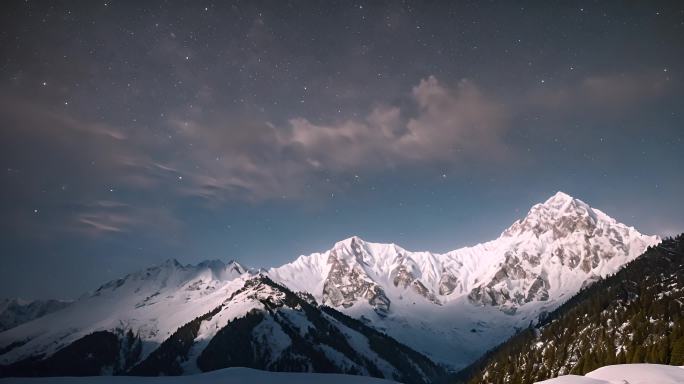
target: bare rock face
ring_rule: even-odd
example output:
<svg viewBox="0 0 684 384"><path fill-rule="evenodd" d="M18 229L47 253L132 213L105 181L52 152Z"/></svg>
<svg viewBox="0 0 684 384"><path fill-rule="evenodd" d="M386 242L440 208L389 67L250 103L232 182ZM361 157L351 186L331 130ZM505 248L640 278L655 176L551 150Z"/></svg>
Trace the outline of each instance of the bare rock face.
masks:
<svg viewBox="0 0 684 384"><path fill-rule="evenodd" d="M379 315L384 316L389 312L390 306L390 301L386 296L382 288L371 279L365 272L358 263L358 256L349 260L348 255L341 255L339 250L333 249L330 253L327 262L331 267L323 287L323 303L332 305L334 307L341 306L345 308L349 308L360 299L365 299L374 309Z"/></svg>
<svg viewBox="0 0 684 384"><path fill-rule="evenodd" d="M394 286L397 287L407 288L415 279L412 273L408 269L405 265L400 265L398 268L391 272L392 280Z"/></svg>
<svg viewBox="0 0 684 384"><path fill-rule="evenodd" d="M400 287L406 289L410 287L412 290L437 305L441 305L441 303L434 293L428 288L418 279L414 275L405 264L402 264L390 273L394 287Z"/></svg>
<svg viewBox="0 0 684 384"><path fill-rule="evenodd" d="M537 277L527 291L527 294L525 298L525 302L538 301L544 301L548 300L549 296L548 290L550 287L548 280L539 276Z"/></svg>
<svg viewBox="0 0 684 384"><path fill-rule="evenodd" d="M544 273L538 272L541 264L541 255L521 252L520 256L512 252L506 252L505 260L498 268L496 272L490 280L472 289L468 296L469 301L478 305L498 306L504 312L508 314L515 314L520 306L533 301L548 301L550 284Z"/></svg>
<svg viewBox="0 0 684 384"><path fill-rule="evenodd" d="M440 277L439 286L439 294L445 296L453 293L459 282L458 278L451 273L443 269L442 273Z"/></svg>
<svg viewBox="0 0 684 384"><path fill-rule="evenodd" d="M506 313L514 314L519 306L534 301L547 301L549 297L548 291L551 286L546 278L531 271L525 268L523 264L529 264L529 260L521 258L515 255L508 253L504 262L499 268L491 280L484 284L476 287L469 292L468 299L473 303L483 305L497 306Z"/></svg>
<svg viewBox="0 0 684 384"><path fill-rule="evenodd" d="M440 301L423 283L418 280L414 280L411 285L414 291L433 303L438 305L442 305Z"/></svg>

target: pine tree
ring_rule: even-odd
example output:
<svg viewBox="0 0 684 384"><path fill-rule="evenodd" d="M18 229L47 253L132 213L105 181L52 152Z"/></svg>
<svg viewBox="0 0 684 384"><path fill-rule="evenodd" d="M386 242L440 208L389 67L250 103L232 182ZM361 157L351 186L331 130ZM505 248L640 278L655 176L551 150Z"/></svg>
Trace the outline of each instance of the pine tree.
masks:
<svg viewBox="0 0 684 384"><path fill-rule="evenodd" d="M681 337L673 343L673 345L670 359L669 364L679 366L684 365L684 337Z"/></svg>

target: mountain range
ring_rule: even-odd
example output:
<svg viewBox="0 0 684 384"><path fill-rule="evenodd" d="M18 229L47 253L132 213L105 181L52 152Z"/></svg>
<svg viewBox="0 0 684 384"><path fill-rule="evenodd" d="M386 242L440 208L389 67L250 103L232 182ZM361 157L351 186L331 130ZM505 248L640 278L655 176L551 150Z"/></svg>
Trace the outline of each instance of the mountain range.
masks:
<svg viewBox="0 0 684 384"><path fill-rule="evenodd" d="M60 374L79 375L90 374L185 374L236 366L274 370L332 372L367 375L407 382L427 382L471 363L512 335L542 320L579 291L611 275L661 240L656 236L646 236L561 191L542 203L534 205L526 216L512 224L495 240L441 254L409 251L394 244L378 244L354 237L336 243L330 250L299 257L292 262L275 268L257 270L244 267L236 262L206 261L196 265L183 265L174 259L107 283L63 309L0 333L0 375Z"/></svg>
<svg viewBox="0 0 684 384"><path fill-rule="evenodd" d="M0 300L0 332L7 330L21 324L35 319L64 308L69 305L71 301L48 299L50 300L25 300L13 298L11 299L4 299Z"/></svg>

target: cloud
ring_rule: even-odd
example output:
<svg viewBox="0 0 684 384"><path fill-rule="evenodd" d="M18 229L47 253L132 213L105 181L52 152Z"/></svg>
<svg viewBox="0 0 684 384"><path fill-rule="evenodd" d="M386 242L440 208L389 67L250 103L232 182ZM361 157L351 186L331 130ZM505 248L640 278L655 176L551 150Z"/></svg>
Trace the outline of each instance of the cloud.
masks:
<svg viewBox="0 0 684 384"><path fill-rule="evenodd" d="M564 84L557 86L543 86L531 91L528 97L529 106L548 108L558 112L572 112L589 109L593 111L610 112L621 112L641 102L653 99L667 91L668 77L661 72L650 71L652 72L628 73L594 75L586 77L575 84Z"/></svg>
<svg viewBox="0 0 684 384"><path fill-rule="evenodd" d="M413 89L413 95L421 109L419 115L408 122L407 127L409 134L405 136L402 145L407 151L411 148L419 148L420 152L413 152L424 158L437 157L449 160L459 160L463 158L482 161L494 158L500 158L506 150L502 140L509 126L510 111L491 97L486 96L475 84L467 80L463 80L453 89L444 88L434 77L429 77Z"/></svg>
<svg viewBox="0 0 684 384"><path fill-rule="evenodd" d="M372 168L379 169L401 165L411 165L434 161L487 160L492 156L484 153L501 148L501 135L505 133L508 114L505 108L484 95L476 85L466 80L461 81L455 88L449 89L438 82L432 75L413 88L411 96L418 110L415 116L402 119L402 112L398 107L384 106L374 108L364 120L347 120L334 125L315 124L304 118L290 119L290 131L279 136L279 144L299 153L311 167L341 172Z"/></svg>
<svg viewBox="0 0 684 384"><path fill-rule="evenodd" d="M167 116L157 131L117 127L74 117L68 109L48 108L40 104L6 97L3 109L10 116L8 150L15 153L15 160L29 155L16 152L20 145L12 146L11 141L39 140L62 155L56 156L71 176L76 175L94 190L108 184L147 192L150 198L157 193L196 197L206 202L220 203L226 200L258 201L285 198L304 199L329 192L339 186L323 181L365 172L382 172L389 169L438 165L452 169L490 164L509 164L519 155L507 140L515 118L527 113L550 110L558 114L583 112L588 109L620 111L642 101L652 99L663 93L667 85L661 74L613 74L587 77L574 84L537 87L522 93L516 102L506 104L470 80L462 80L452 85L446 85L433 76L422 79L395 104L376 103L364 116L324 122L297 115L277 124L196 106ZM131 223L117 213L101 212L80 216L79 223L100 232L120 232ZM202 99L213 105L212 96Z"/></svg>
<svg viewBox="0 0 684 384"><path fill-rule="evenodd" d="M258 200L297 196L304 199L310 193L324 192L329 185L319 181L323 178L406 167L441 164L453 169L463 166L471 167L486 164L510 164L518 158L517 150L506 142L514 119L524 114L552 110L560 115L567 113L584 113L588 110L597 111L606 116L621 112L638 103L656 98L666 90L666 79L656 73L625 73L586 77L577 83L535 88L523 93L516 102L505 104L472 81L464 79L452 86L445 85L432 75L415 84L403 105L376 104L366 115L357 118L326 122L315 122L303 116L291 117L286 124L231 122L230 115L209 120L198 117L193 120L171 119L177 135L193 145L186 158L171 159L168 165L187 181L181 189L184 193L210 200L237 199Z"/></svg>
<svg viewBox="0 0 684 384"><path fill-rule="evenodd" d="M69 231L96 237L110 234L131 232L144 227L146 231L164 233L177 230L181 224L168 209L159 206L153 207L142 207L111 200L101 200L88 204L81 205L72 218L71 223L65 229Z"/></svg>
<svg viewBox="0 0 684 384"><path fill-rule="evenodd" d="M465 80L451 88L444 86L433 76L423 80L413 88L410 97L416 111L411 117L397 106L379 105L371 109L365 117L328 123L315 123L304 117L294 117L281 126L272 124L228 123L229 117L212 121L173 118L168 121L179 139L192 145L192 150L157 167L172 173L183 180L180 188L184 193L208 199L235 198L258 200L307 194L316 177L364 172L374 172L401 166L413 166L436 162L490 161L503 157L506 151L501 139L507 130L508 111L489 97L473 83Z"/></svg>

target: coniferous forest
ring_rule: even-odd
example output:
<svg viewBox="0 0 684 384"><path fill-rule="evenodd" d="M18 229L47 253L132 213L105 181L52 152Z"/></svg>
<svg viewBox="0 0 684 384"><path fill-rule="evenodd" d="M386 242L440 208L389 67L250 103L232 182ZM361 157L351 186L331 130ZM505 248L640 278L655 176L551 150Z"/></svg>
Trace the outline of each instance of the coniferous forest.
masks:
<svg viewBox="0 0 684 384"><path fill-rule="evenodd" d="M684 365L684 234L673 238L665 239L659 246L651 247L641 256L628 264L616 274L601 280L583 290L545 318L541 319L538 325L522 331L458 374L457 382L524 384L569 374L582 375L605 365L632 363L651 363L677 365Z"/></svg>

